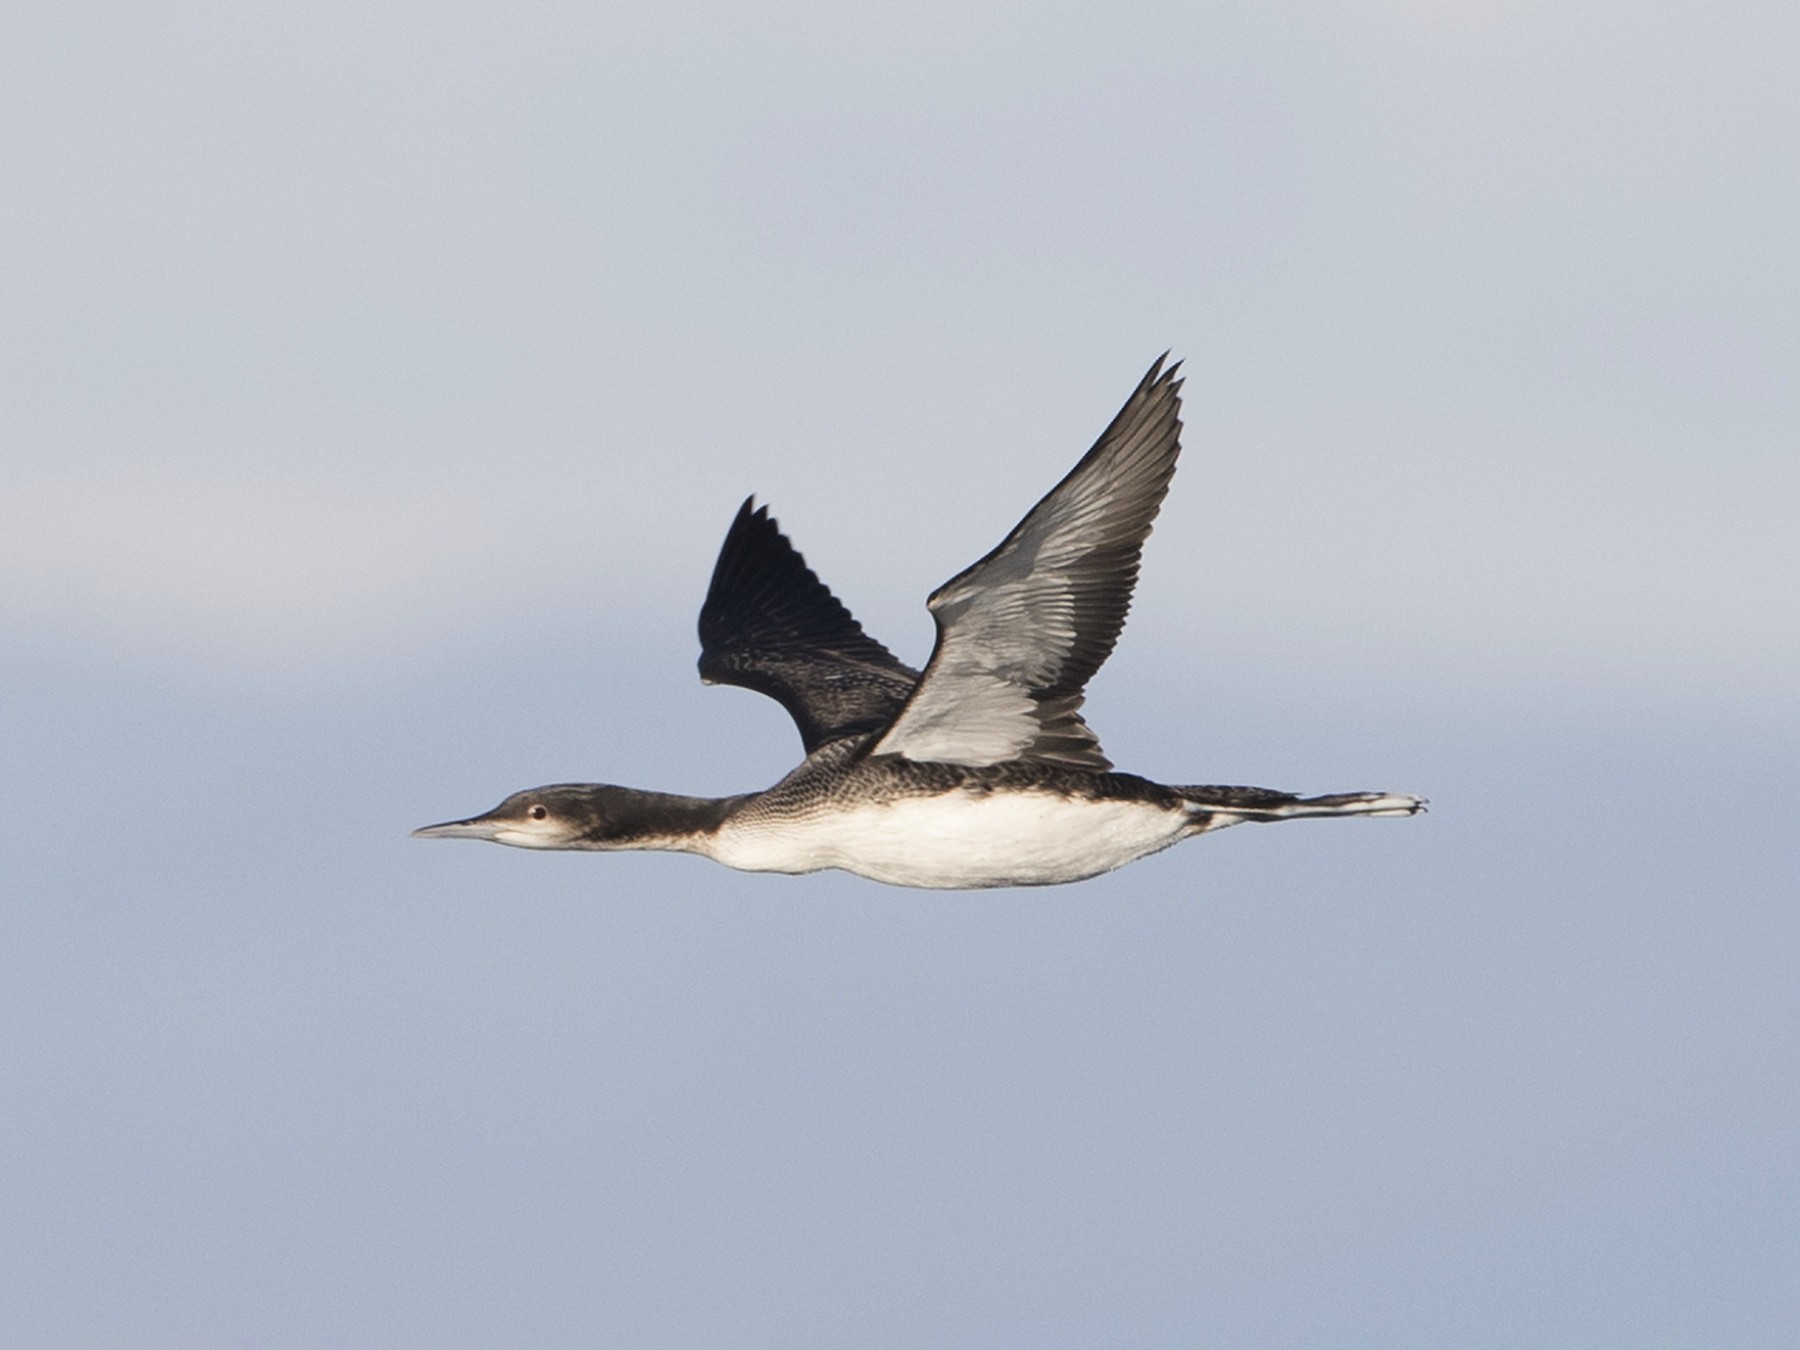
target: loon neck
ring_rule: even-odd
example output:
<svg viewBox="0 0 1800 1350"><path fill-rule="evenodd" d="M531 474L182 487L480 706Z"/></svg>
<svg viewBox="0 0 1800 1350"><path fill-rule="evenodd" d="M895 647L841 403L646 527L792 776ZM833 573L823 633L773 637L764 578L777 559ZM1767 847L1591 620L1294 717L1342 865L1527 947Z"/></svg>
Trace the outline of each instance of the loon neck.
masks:
<svg viewBox="0 0 1800 1350"><path fill-rule="evenodd" d="M745 800L745 796L710 798L595 784L583 789L584 817L579 834L566 846L573 848L602 850L641 849L705 852L707 842L733 810Z"/></svg>

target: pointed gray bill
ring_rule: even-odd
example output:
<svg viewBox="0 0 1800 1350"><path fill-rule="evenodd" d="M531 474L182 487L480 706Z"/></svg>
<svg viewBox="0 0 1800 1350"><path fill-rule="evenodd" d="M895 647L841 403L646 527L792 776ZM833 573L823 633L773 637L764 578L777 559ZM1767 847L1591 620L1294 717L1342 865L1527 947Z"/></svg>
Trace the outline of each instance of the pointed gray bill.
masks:
<svg viewBox="0 0 1800 1350"><path fill-rule="evenodd" d="M494 841L500 823L484 818L474 818L466 820L449 822L425 826L412 831L411 838L468 838Z"/></svg>

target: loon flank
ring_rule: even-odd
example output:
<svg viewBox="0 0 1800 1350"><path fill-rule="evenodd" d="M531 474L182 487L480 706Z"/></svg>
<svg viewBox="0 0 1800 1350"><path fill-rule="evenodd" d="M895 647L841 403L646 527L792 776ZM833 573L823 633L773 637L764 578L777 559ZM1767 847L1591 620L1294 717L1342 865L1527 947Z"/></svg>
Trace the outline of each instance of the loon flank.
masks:
<svg viewBox="0 0 1800 1350"><path fill-rule="evenodd" d="M1360 792L1307 797L1253 787L1166 785L1114 770L1080 714L1084 687L1111 652L1123 627L1145 542L1179 455L1180 368L1157 361L1090 451L993 551L942 585L927 601L938 627L935 648L921 675L871 637L810 569L764 508L745 501L725 539L699 619L701 678L760 691L781 702L796 722L807 757L768 790L723 798L700 798L600 784L558 784L517 793L486 814L416 830L417 837L482 839L530 849L656 849L697 853L737 869L799 874L835 868L894 885L944 889L1057 884L1090 878L1197 835L1241 823L1330 816L1411 816L1426 804L1414 795Z"/></svg>

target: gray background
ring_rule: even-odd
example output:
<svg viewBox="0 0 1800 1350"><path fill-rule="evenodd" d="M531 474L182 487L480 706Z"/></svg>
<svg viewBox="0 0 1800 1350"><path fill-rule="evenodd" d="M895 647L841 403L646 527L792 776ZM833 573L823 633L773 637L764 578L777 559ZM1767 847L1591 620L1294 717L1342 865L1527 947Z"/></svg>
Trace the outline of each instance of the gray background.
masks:
<svg viewBox="0 0 1800 1350"><path fill-rule="evenodd" d="M1800 1337L1800 1075L1795 1075L1800 651L1796 22L1792 6L1459 3L1004 5L69 4L9 7L0 31L0 1341L29 1346L1771 1346ZM765 785L793 763L798 740L773 702L696 683L692 623L719 538L743 494L758 491L867 626L914 662L930 650L924 594L988 548L1080 454L1164 346L1188 360L1187 448L1120 651L1092 686L1091 719L1121 766L1165 779L1427 793L1430 817L1233 830L1074 889L970 895L897 892L843 876L745 877L687 857L554 855L410 841L406 831L566 778L715 793Z"/></svg>

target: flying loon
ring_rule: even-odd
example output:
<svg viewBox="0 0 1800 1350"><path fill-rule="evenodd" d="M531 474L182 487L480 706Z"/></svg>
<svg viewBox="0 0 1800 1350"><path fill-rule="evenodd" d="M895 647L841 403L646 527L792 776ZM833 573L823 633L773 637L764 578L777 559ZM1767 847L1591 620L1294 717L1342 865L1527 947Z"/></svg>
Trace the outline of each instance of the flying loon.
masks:
<svg viewBox="0 0 1800 1350"><path fill-rule="evenodd" d="M699 619L701 679L757 690L779 701L796 722L807 755L799 766L768 790L721 798L693 797L600 784L561 784L516 793L486 814L418 829L416 837L482 839L530 849L655 849L697 853L736 869L797 874L835 868L894 885L945 889L1057 884L1092 878L1188 838L1239 823L1330 816L1411 816L1426 806L1417 796L1363 791L1310 797L1252 787L1166 785L1114 770L1080 713L1085 685L1110 654L1124 624L1144 542L1175 470L1181 428L1179 363L1165 367L1157 361L1092 448L990 553L936 589L927 602L937 626L936 646L921 675L872 638L806 564L764 507L746 499L727 533Z"/></svg>

